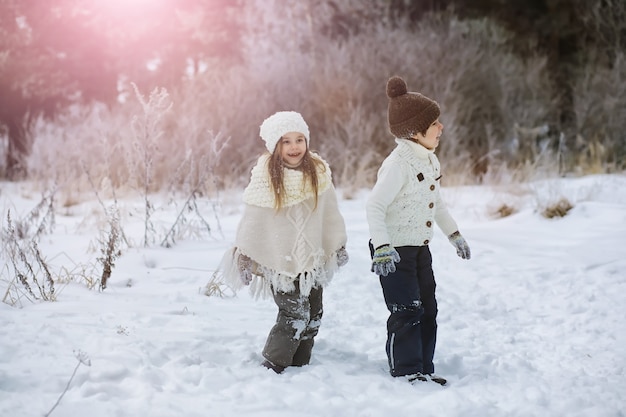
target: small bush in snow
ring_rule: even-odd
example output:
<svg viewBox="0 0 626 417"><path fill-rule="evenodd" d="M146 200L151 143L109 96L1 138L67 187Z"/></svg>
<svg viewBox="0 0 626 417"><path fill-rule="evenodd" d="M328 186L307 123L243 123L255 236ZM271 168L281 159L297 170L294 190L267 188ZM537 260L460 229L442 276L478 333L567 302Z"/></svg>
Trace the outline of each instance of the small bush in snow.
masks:
<svg viewBox="0 0 626 417"><path fill-rule="evenodd" d="M564 217L573 207L572 203L568 199L564 197L560 199L555 203L551 204L543 208L541 214L547 218Z"/></svg>

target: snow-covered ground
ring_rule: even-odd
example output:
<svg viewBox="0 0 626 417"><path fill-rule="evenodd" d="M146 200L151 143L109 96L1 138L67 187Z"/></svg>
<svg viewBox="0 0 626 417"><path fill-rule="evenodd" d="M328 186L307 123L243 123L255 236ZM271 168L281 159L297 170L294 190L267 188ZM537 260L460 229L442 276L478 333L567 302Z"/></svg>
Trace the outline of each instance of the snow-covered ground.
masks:
<svg viewBox="0 0 626 417"><path fill-rule="evenodd" d="M219 215L223 236L215 230L210 238L182 241L172 248L125 248L105 291L88 290L83 283L57 284L57 302L22 302L21 309L0 302L0 417L42 416L52 409L82 359L67 391L51 415L59 417L298 416L460 416L561 416L618 417L626 414L626 176L620 174L556 180L509 187L476 186L444 189L444 196L472 249L472 260L461 260L439 230L431 246L438 286L439 332L435 363L437 373L449 378L445 388L430 382L413 385L389 376L384 352L386 311L377 277L369 272L368 231L364 209L367 190L339 203L347 224L351 260L324 292L325 313L310 365L277 375L259 366L261 350L277 313L272 300L253 300L245 290L235 296L207 297L202 292L225 249L231 244L241 211L237 193L227 197ZM38 247L54 268L71 268L100 255L93 250L102 208L94 201L58 210L54 233L43 236ZM15 219L31 210L40 197L20 184L1 184L0 203L5 228L8 208ZM142 236L141 200L122 199L124 231L137 243ZM545 219L537 208L561 197L567 197L575 206L565 218ZM501 220L489 215L505 202L519 211ZM0 295L4 295L10 279L5 268L0 273ZM164 226L177 212L156 207ZM215 221L207 204L206 218Z"/></svg>

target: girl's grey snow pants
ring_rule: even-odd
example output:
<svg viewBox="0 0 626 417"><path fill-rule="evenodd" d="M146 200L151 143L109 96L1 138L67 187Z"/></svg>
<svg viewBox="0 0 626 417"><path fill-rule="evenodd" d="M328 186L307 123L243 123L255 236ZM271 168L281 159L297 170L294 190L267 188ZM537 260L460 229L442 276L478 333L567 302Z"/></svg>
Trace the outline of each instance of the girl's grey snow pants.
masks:
<svg viewBox="0 0 626 417"><path fill-rule="evenodd" d="M274 300L278 308L278 313L275 324L269 334L263 352L263 356L272 363L283 367L292 366L302 366L309 363L314 342L314 338L318 332L323 313L322 296L323 291L321 287L312 289L309 296L302 296L299 290L299 284L296 280L295 284L296 290L288 293L280 292L273 292Z"/></svg>

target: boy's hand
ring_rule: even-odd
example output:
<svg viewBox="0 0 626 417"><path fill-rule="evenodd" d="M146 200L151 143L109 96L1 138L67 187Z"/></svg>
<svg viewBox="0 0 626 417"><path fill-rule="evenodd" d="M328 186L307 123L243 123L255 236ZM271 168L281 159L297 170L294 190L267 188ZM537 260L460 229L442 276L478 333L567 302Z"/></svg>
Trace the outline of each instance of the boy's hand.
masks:
<svg viewBox="0 0 626 417"><path fill-rule="evenodd" d="M397 251L393 247L388 244L379 247L374 251L373 260L371 271L381 276L385 276L396 271L395 263L400 262L400 257Z"/></svg>
<svg viewBox="0 0 626 417"><path fill-rule="evenodd" d="M448 237L448 238L452 245L456 247L457 255L463 259L470 259L471 256L470 249L466 241L462 236L459 231L456 231Z"/></svg>

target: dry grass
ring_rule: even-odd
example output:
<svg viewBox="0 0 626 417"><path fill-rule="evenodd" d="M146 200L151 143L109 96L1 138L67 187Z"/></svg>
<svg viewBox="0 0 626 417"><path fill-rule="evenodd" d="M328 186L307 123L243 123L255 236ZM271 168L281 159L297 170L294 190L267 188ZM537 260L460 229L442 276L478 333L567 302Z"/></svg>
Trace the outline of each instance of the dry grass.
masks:
<svg viewBox="0 0 626 417"><path fill-rule="evenodd" d="M234 292L224 283L221 280L217 273L214 273L211 278L202 291L203 294L210 297L215 296L222 298L230 296L234 296Z"/></svg>
<svg viewBox="0 0 626 417"><path fill-rule="evenodd" d="M501 205L496 209L495 209L493 213L495 217L502 218L507 217L517 212L517 209L514 207L505 203Z"/></svg>
<svg viewBox="0 0 626 417"><path fill-rule="evenodd" d="M564 197L560 199L555 203L551 204L543 208L541 212L542 216L549 218L558 218L566 216L569 211L574 207L568 199Z"/></svg>

